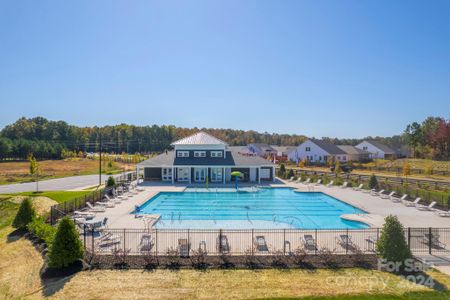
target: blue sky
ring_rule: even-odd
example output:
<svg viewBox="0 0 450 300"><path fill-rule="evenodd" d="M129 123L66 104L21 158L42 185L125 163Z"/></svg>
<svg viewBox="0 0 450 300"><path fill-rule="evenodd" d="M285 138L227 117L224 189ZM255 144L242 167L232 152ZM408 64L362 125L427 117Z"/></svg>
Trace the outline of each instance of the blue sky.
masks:
<svg viewBox="0 0 450 300"><path fill-rule="evenodd" d="M0 1L0 128L22 116L30 117L39 115L55 120L64 120L75 125L98 125L128 123L139 125L154 124L173 124L178 126L250 129L272 132L305 134L311 136L363 137L369 135L391 135L399 133L412 121L420 121L430 115L450 117L450 1L317 1L56 1Z"/></svg>

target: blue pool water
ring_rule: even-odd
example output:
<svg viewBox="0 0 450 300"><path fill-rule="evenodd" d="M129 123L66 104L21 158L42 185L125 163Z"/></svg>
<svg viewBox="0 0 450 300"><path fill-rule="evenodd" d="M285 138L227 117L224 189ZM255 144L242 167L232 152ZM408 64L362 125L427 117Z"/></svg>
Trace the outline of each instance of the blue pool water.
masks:
<svg viewBox="0 0 450 300"><path fill-rule="evenodd" d="M204 229L211 228L234 229L249 228L269 229L276 228L331 229L340 229L344 228L355 229L369 227L363 223L345 220L339 217L344 214L360 214L366 212L320 192L308 193L300 193L288 188L269 188L261 189L257 192L217 192L213 191L207 192L161 192L139 207L142 214L158 214L162 217L156 224L156 228L188 228L193 229L200 228Z"/></svg>

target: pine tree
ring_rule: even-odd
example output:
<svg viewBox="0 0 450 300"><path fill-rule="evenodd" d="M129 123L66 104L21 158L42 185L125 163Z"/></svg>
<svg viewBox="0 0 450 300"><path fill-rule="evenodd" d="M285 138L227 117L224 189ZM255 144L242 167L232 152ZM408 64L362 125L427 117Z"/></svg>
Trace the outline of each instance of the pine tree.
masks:
<svg viewBox="0 0 450 300"><path fill-rule="evenodd" d="M66 267L68 266L77 260L83 258L83 249L82 244L79 238L79 234L76 229L74 222L67 217L63 217L60 222L54 239L48 255L49 261L49 266L59 268Z"/></svg>
<svg viewBox="0 0 450 300"><path fill-rule="evenodd" d="M22 202L16 215L14 220L13 221L12 225L14 228L21 229L26 228L27 225L35 218L36 214L32 204L31 198L27 198L22 201Z"/></svg>
<svg viewBox="0 0 450 300"><path fill-rule="evenodd" d="M385 222L383 226L379 240L377 241L376 248L379 256L385 259L386 261L391 262L399 263L401 266L405 261L406 259L411 258L411 252L408 246L405 238L404 229L402 225L399 221L397 217L390 215L385 218Z"/></svg>
<svg viewBox="0 0 450 300"><path fill-rule="evenodd" d="M373 174L372 174L369 180L369 188L372 189L377 189L378 187L378 182L376 176Z"/></svg>

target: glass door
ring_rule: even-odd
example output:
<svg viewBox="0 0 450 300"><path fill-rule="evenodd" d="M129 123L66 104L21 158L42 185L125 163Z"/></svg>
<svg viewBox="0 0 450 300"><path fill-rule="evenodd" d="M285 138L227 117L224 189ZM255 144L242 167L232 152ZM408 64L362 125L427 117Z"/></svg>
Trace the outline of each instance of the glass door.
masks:
<svg viewBox="0 0 450 300"><path fill-rule="evenodd" d="M172 179L172 168L162 168L162 180L165 181L171 181Z"/></svg>
<svg viewBox="0 0 450 300"><path fill-rule="evenodd" d="M211 181L214 182L221 182L223 177L222 177L223 175L222 168L212 168L211 171Z"/></svg>
<svg viewBox="0 0 450 300"><path fill-rule="evenodd" d="M204 168L195 168L194 173L194 180L197 182L205 182L206 173L206 169Z"/></svg>

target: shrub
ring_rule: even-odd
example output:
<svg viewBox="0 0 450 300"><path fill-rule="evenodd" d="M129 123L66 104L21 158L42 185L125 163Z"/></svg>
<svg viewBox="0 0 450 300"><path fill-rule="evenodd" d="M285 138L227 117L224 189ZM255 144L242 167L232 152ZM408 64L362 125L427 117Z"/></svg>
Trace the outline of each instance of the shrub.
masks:
<svg viewBox="0 0 450 300"><path fill-rule="evenodd" d="M378 181L375 175L373 174L372 174L369 180L369 188L372 189L377 189L378 187Z"/></svg>
<svg viewBox="0 0 450 300"><path fill-rule="evenodd" d="M115 180L113 176L109 176L107 182L107 187L112 187L116 185Z"/></svg>
<svg viewBox="0 0 450 300"><path fill-rule="evenodd" d="M31 198L25 198L22 202L12 224L13 227L19 229L24 229L34 218L36 214L34 208L33 209Z"/></svg>
<svg viewBox="0 0 450 300"><path fill-rule="evenodd" d="M79 234L75 227L75 223L67 217L63 217L58 226L56 234L49 252L49 266L54 267L60 268L68 266L77 260L83 258L83 247L81 242L79 238Z"/></svg>
<svg viewBox="0 0 450 300"><path fill-rule="evenodd" d="M289 174L285 177L289 179L293 177L294 177L294 173L293 169L289 169L288 173Z"/></svg>
<svg viewBox="0 0 450 300"><path fill-rule="evenodd" d="M280 164L279 175L279 177L284 178L284 177L286 170L285 166L282 162L282 164Z"/></svg>
<svg viewBox="0 0 450 300"><path fill-rule="evenodd" d="M38 238L45 242L48 247L52 245L57 229L49 224L45 223L45 222L44 218L40 217L36 217L27 226L28 231Z"/></svg>
<svg viewBox="0 0 450 300"><path fill-rule="evenodd" d="M382 229L380 237L376 245L376 248L379 256L383 258L389 262L395 262L402 266L406 259L411 258L411 254L410 250L407 245L404 233L404 229L402 225L399 221L396 216L389 215L385 218L385 222Z"/></svg>

